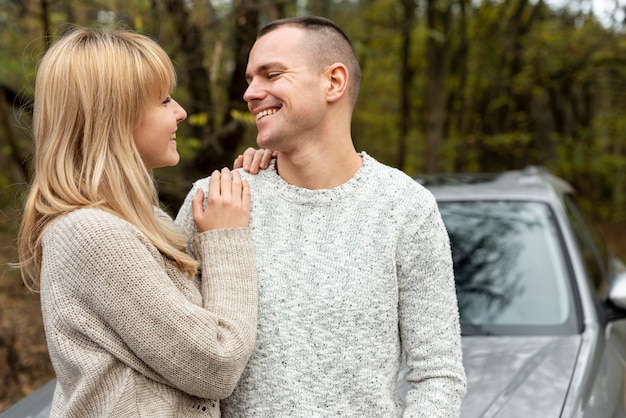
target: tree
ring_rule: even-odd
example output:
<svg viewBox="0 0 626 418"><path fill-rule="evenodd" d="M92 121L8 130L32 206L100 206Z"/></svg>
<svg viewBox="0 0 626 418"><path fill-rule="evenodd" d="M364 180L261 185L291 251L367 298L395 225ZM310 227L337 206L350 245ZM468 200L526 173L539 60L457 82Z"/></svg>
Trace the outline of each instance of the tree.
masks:
<svg viewBox="0 0 626 418"><path fill-rule="evenodd" d="M444 138L445 126L446 82L448 71L447 48L449 44L448 39L450 26L451 8L453 4L452 0L426 0L426 10L428 34L426 59L427 65L426 84L425 133L427 145L426 166L426 171L432 174L441 170L440 151Z"/></svg>

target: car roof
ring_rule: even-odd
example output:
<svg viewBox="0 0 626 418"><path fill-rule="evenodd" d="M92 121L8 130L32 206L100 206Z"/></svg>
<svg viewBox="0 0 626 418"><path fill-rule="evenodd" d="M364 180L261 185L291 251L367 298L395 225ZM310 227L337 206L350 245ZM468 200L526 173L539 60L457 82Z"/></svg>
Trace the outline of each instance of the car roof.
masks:
<svg viewBox="0 0 626 418"><path fill-rule="evenodd" d="M439 201L466 200L540 200L545 201L559 199L564 195L574 193L572 186L562 179L553 175L543 167L537 166L529 166L521 170L514 170L497 173L465 173L443 174L425 174L412 177L432 192Z"/></svg>

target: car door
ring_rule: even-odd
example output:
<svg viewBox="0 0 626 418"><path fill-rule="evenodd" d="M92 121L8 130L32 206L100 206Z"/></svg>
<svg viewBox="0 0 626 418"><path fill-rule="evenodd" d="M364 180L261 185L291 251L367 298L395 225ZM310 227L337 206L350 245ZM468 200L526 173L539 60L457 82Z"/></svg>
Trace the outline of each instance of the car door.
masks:
<svg viewBox="0 0 626 418"><path fill-rule="evenodd" d="M606 306L610 281L621 272L614 267L622 263L614 263L598 233L575 203L573 196L565 195L564 202L566 211L579 252L586 276L584 283L588 288L579 290L582 298L586 295L592 299L597 319L597 331L594 335L596 340L589 343L595 348L589 351L589 358L579 363L588 369L580 391L582 398L579 403L583 417L626 417L626 407L624 403L626 352L626 319L624 313Z"/></svg>

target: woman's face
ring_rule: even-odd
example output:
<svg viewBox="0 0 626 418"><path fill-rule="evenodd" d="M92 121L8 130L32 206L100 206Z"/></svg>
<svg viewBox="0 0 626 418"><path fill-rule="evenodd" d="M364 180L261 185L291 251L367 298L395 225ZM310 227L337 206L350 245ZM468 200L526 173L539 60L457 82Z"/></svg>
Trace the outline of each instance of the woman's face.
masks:
<svg viewBox="0 0 626 418"><path fill-rule="evenodd" d="M180 158L176 148L176 138L177 124L188 117L186 111L174 100L169 96L149 104L141 116L139 121L134 130L134 138L136 146L147 168L152 169L156 168L176 165Z"/></svg>

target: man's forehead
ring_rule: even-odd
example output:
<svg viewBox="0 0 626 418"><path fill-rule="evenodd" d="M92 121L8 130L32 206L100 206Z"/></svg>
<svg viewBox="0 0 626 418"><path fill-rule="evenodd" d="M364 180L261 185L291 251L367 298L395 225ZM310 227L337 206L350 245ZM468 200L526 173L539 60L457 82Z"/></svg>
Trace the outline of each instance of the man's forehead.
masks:
<svg viewBox="0 0 626 418"><path fill-rule="evenodd" d="M302 61L307 61L307 54L298 37L290 36L284 36L285 33L281 34L271 32L256 41L250 53L247 68L248 71L259 71L270 66L274 67L281 66L285 67L298 65ZM278 32L278 29L273 32Z"/></svg>
<svg viewBox="0 0 626 418"><path fill-rule="evenodd" d="M267 37L280 33L284 34L285 33L298 34L304 33L305 29L301 27L293 25L281 25L283 26L279 26L272 30L264 34L256 40L260 40ZM284 35L279 35L282 36Z"/></svg>
<svg viewBox="0 0 626 418"><path fill-rule="evenodd" d="M264 48L271 46L272 49L280 50L285 47L287 48L294 45L298 45L301 41L301 37L304 36L304 32L302 28L290 26L276 28L272 31L265 34L258 38L253 46L253 50ZM270 51L263 51L267 53Z"/></svg>

